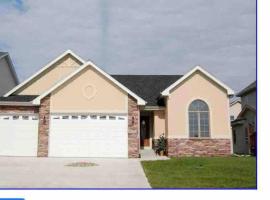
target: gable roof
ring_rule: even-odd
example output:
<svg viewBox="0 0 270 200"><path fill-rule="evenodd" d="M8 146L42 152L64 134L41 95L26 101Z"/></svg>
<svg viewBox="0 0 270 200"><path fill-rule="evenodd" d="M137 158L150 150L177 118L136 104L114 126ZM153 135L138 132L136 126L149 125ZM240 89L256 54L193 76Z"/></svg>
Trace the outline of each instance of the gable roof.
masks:
<svg viewBox="0 0 270 200"><path fill-rule="evenodd" d="M10 57L8 52L0 52L0 59L6 58L7 62L8 62L9 66L11 72L16 85L19 83L19 80L17 75L12 61Z"/></svg>
<svg viewBox="0 0 270 200"><path fill-rule="evenodd" d="M170 85L179 79L183 75L111 75L111 76L141 97L145 100L147 101L146 107L147 106L165 106L163 101L160 98L160 93Z"/></svg>
<svg viewBox="0 0 270 200"><path fill-rule="evenodd" d="M241 97L242 96L254 90L256 90L257 85L256 87L256 85L257 81L255 81L253 82L245 88L238 93L237 96Z"/></svg>
<svg viewBox="0 0 270 200"><path fill-rule="evenodd" d="M230 96L234 94L234 91L227 86L223 83L217 79L209 73L199 66L197 66L190 71L180 78L175 82L160 93L164 96L169 96L171 90L173 89L185 80L196 72L198 71L200 72L210 79L223 88L227 91L228 96Z"/></svg>
<svg viewBox="0 0 270 200"><path fill-rule="evenodd" d="M30 77L20 84L15 87L4 95L6 97L12 94L21 88L35 78L43 72L51 67L58 61L67 55L71 55L83 64L85 61L77 55L70 50L68 50L66 51L49 63L42 68L36 73Z"/></svg>
<svg viewBox="0 0 270 200"><path fill-rule="evenodd" d="M146 101L130 90L125 86L119 82L111 76L104 71L99 68L93 63L89 61L86 62L86 63L82 65L79 69L76 70L65 78L59 82L47 91L42 94L33 100L33 104L40 104L40 100L45 97L52 92L58 88L69 80L73 77L79 73L84 69L88 67L94 68L96 70L106 77L108 79L111 81L120 88L126 92L137 100L137 104L140 105L145 105L146 103Z"/></svg>
<svg viewBox="0 0 270 200"><path fill-rule="evenodd" d="M238 114L237 118L242 118L245 112L249 110L250 111L256 113L256 109L249 105L245 105L240 113Z"/></svg>

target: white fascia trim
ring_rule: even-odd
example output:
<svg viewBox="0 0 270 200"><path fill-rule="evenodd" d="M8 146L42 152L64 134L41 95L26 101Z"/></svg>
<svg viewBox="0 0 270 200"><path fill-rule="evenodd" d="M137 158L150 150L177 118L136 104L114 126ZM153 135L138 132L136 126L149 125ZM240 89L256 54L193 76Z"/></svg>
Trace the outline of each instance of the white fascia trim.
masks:
<svg viewBox="0 0 270 200"><path fill-rule="evenodd" d="M1 103L0 101L0 105L3 106L38 106L36 105L35 105L31 102L16 102L2 101Z"/></svg>
<svg viewBox="0 0 270 200"><path fill-rule="evenodd" d="M161 93L162 96L169 96L171 90L174 88L197 71L199 71L215 82L219 85L225 89L226 89L228 96L234 95L234 91L223 83L216 78L201 67L199 66L197 66L194 68L186 74L171 85L163 91Z"/></svg>
<svg viewBox="0 0 270 200"><path fill-rule="evenodd" d="M49 63L42 68L36 73L30 77L20 84L15 87L4 95L4 97L8 97L9 96L25 85L33 79L52 66L58 61L64 57L65 56L69 54L71 55L81 62L82 64L86 62L80 57L74 53L70 50L68 50L66 51Z"/></svg>
<svg viewBox="0 0 270 200"><path fill-rule="evenodd" d="M102 74L103 75L110 80L119 87L126 92L136 99L138 105L145 105L146 103L146 101L141 98L137 95L131 91L123 85L117 81L105 72L96 66L96 65L89 61L88 61L84 64L77 70L72 73L64 79L59 82L47 91L33 100L33 104L38 105L40 104L40 100L52 92L67 81L80 72L87 67L92 67Z"/></svg>

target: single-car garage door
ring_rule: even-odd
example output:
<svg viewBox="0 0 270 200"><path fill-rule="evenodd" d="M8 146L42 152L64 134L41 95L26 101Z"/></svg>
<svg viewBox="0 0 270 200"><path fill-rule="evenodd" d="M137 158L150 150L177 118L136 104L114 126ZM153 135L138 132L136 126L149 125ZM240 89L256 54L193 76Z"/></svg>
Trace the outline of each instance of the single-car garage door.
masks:
<svg viewBox="0 0 270 200"><path fill-rule="evenodd" d="M93 114L95 115L52 115L50 125L49 150L49 156L54 157L128 157L128 136L127 129L128 123L126 115L113 115L103 114L99 115Z"/></svg>
<svg viewBox="0 0 270 200"><path fill-rule="evenodd" d="M0 115L0 156L37 156L38 136L38 115Z"/></svg>

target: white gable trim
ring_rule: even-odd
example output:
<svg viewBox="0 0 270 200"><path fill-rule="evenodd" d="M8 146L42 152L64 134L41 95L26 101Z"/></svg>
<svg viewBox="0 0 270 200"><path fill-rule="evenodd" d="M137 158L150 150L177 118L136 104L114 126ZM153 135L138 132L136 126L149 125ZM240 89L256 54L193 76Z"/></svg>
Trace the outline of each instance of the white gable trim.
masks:
<svg viewBox="0 0 270 200"><path fill-rule="evenodd" d="M4 97L8 97L9 96L21 88L28 83L33 79L49 68L51 67L58 61L64 57L69 54L71 55L81 62L82 64L86 62L80 57L74 53L70 50L68 50L66 51L52 61L42 68L36 73L30 77L20 84L15 87L4 95Z"/></svg>
<svg viewBox="0 0 270 200"><path fill-rule="evenodd" d="M40 104L40 100L45 97L49 94L51 93L63 84L69 80L77 74L87 67L92 67L103 75L108 79L110 80L120 88L129 94L137 100L137 104L140 105L145 105L146 103L147 102L131 91L108 74L99 68L93 63L89 61L86 62L86 63L82 65L79 69L75 71L64 79L59 82L47 91L42 94L32 101L34 103L32 104L38 105Z"/></svg>
<svg viewBox="0 0 270 200"><path fill-rule="evenodd" d="M219 85L227 91L227 93L229 96L234 95L234 91L227 86L223 83L210 74L201 67L199 66L197 66L194 68L186 74L171 85L163 91L160 93L164 96L169 96L171 90L181 83L197 71L199 71Z"/></svg>

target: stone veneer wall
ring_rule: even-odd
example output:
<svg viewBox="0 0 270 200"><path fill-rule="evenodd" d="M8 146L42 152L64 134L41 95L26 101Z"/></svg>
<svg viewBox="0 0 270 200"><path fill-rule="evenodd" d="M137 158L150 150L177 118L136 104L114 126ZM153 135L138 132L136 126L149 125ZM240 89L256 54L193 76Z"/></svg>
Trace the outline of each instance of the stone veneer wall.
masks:
<svg viewBox="0 0 270 200"><path fill-rule="evenodd" d="M174 157L189 156L227 156L231 155L231 143L230 139L182 139L178 138L170 139L170 138L167 140L168 156Z"/></svg>
<svg viewBox="0 0 270 200"><path fill-rule="evenodd" d="M135 99L129 95L128 98L128 157L131 158L137 158L139 157L140 143L139 126L140 114L139 108Z"/></svg>
<svg viewBox="0 0 270 200"><path fill-rule="evenodd" d="M50 97L49 95L45 97L41 100L41 101L39 109L39 119L38 138L38 151L37 156L40 157L48 157L48 149L49 131L50 113Z"/></svg>

